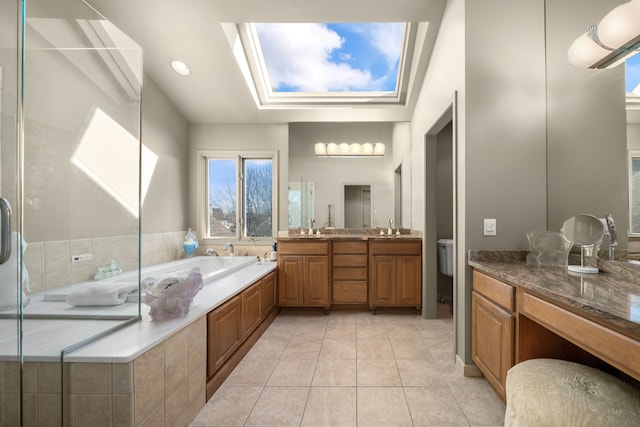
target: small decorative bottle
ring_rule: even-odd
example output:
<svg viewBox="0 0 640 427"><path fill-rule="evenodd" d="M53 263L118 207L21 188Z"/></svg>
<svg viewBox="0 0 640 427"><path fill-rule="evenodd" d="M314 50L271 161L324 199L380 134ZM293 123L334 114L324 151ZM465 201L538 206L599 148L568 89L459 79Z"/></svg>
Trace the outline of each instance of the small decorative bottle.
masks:
<svg viewBox="0 0 640 427"><path fill-rule="evenodd" d="M189 228L187 233L184 239L183 248L187 256L188 257L192 257L195 250L199 245L196 237L191 228Z"/></svg>

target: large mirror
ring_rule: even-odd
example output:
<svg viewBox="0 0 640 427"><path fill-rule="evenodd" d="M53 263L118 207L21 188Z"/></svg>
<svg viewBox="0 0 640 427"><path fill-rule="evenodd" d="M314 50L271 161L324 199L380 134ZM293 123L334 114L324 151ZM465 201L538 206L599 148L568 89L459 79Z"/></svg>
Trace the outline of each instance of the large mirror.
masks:
<svg viewBox="0 0 640 427"><path fill-rule="evenodd" d="M394 171L398 166L393 164L392 135L393 124L388 122L378 123L290 123L289 128L289 182L296 181L303 177L304 182L313 182L314 194L311 210L302 215L303 219L301 223L290 218L289 228L306 227L305 215L315 219L315 227L356 228L387 228L388 219L392 218L395 226L400 220L394 218ZM314 145L319 142L382 143L387 147L383 157L319 157L315 155ZM299 210L294 206L296 214ZM292 207L290 199L290 213Z"/></svg>
<svg viewBox="0 0 640 427"><path fill-rule="evenodd" d="M585 211L601 219L612 214L618 229L619 249L627 249L630 242L627 231L631 229L629 218L629 150L640 150L640 106L637 95L640 69L636 67L627 67L627 71L633 74L626 80L632 83L625 85L625 66L621 65L610 69L598 70L586 70L575 67L567 59L567 50L574 40L618 5L622 4L623 0L608 0L584 3L577 0L546 0L547 131L548 230L560 230L565 219ZM632 61L638 63L638 55Z"/></svg>

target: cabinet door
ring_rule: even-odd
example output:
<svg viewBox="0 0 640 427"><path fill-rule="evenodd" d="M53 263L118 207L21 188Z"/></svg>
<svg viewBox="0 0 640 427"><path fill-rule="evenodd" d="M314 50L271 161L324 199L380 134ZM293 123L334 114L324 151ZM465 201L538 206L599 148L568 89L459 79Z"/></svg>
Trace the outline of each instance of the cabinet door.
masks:
<svg viewBox="0 0 640 427"><path fill-rule="evenodd" d="M261 283L256 283L242 293L242 323L243 337L247 336L259 325L262 320L262 307L260 297Z"/></svg>
<svg viewBox="0 0 640 427"><path fill-rule="evenodd" d="M279 274L278 287L278 303L283 306L290 305L296 306L302 304L303 300L303 293L302 295L304 276L304 270L303 261L304 257L300 256L287 256L280 255L278 261L278 270Z"/></svg>
<svg viewBox="0 0 640 427"><path fill-rule="evenodd" d="M505 384L507 371L514 365L514 326L515 320L512 314L504 310L475 291L472 291L472 359L504 401L505 397Z"/></svg>
<svg viewBox="0 0 640 427"><path fill-rule="evenodd" d="M421 256L397 256L397 305L421 306L421 281L422 277L421 270Z"/></svg>
<svg viewBox="0 0 640 427"><path fill-rule="evenodd" d="M378 256L373 256L372 259L370 282L371 294L370 303L372 307L379 306L395 305L397 296L396 285L397 268L395 256L387 256L382 255Z"/></svg>
<svg viewBox="0 0 640 427"><path fill-rule="evenodd" d="M241 298L237 296L212 312L207 315L207 332L208 336L207 361L207 377L210 377L218 370L240 345L242 338L241 309Z"/></svg>
<svg viewBox="0 0 640 427"><path fill-rule="evenodd" d="M263 319L274 309L276 302L276 278L275 273L271 273L263 278L261 282L261 314Z"/></svg>
<svg viewBox="0 0 640 427"><path fill-rule="evenodd" d="M328 256L304 256L304 280L303 301L304 305L329 305L329 267Z"/></svg>

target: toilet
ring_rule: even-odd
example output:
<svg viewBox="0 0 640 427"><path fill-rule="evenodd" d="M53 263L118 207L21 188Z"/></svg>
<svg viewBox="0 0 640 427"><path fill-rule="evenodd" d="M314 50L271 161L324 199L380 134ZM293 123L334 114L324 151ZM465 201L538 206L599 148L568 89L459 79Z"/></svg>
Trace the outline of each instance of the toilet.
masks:
<svg viewBox="0 0 640 427"><path fill-rule="evenodd" d="M446 276L453 277L453 239L438 239L438 247L439 269L442 274Z"/></svg>

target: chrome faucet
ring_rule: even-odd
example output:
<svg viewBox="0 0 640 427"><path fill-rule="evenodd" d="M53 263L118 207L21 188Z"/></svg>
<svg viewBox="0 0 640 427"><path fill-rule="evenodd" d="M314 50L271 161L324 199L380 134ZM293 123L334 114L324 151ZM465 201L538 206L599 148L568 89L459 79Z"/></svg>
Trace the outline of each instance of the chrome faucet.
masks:
<svg viewBox="0 0 640 427"><path fill-rule="evenodd" d="M233 244L229 243L226 243L223 248L225 250L230 250L230 256L234 256L234 248Z"/></svg>
<svg viewBox="0 0 640 427"><path fill-rule="evenodd" d="M208 256L215 255L213 256L218 256L218 255L217 251L213 248L207 248L204 253Z"/></svg>
<svg viewBox="0 0 640 427"><path fill-rule="evenodd" d="M615 224L612 215L608 214L606 217L606 221L609 235L609 260L615 260L615 248L618 244L617 233L616 234Z"/></svg>
<svg viewBox="0 0 640 427"><path fill-rule="evenodd" d="M388 225L387 234L390 235L392 234L392 219L390 218L388 218Z"/></svg>

